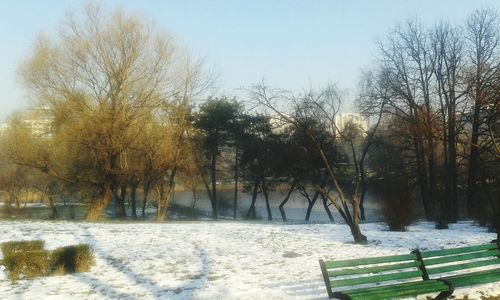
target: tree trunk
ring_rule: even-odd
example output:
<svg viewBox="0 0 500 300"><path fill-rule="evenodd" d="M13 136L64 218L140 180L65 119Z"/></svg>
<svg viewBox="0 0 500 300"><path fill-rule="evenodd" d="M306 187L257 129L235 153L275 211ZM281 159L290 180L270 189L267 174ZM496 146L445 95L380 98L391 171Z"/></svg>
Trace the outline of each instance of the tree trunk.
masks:
<svg viewBox="0 0 500 300"><path fill-rule="evenodd" d="M215 147L212 152L211 163L211 170L210 168L211 175L211 179L212 195L211 202L212 206L213 218L218 218L218 211L219 205L217 197L216 184L216 163L217 159L218 147Z"/></svg>
<svg viewBox="0 0 500 300"><path fill-rule="evenodd" d="M127 217L125 205L126 199L127 194L126 185L121 185L120 190L120 199L121 199L120 203L121 207L121 211L123 212L123 216L124 218Z"/></svg>
<svg viewBox="0 0 500 300"><path fill-rule="evenodd" d="M331 222L334 222L334 218L328 206L328 200L321 192L321 196L323 201L323 205L326 212Z"/></svg>
<svg viewBox="0 0 500 300"><path fill-rule="evenodd" d="M437 186L436 173L436 169L435 162L436 164L435 155L435 145L433 137L429 137L428 139L429 151L428 163L429 171L428 170L429 177L428 175L429 183L429 199L431 206L431 211L433 211L434 204L436 200L437 196Z"/></svg>
<svg viewBox="0 0 500 300"><path fill-rule="evenodd" d="M193 196L193 200L190 207L192 209L194 209L196 205L197 201L197 192L195 187L194 186L192 190Z"/></svg>
<svg viewBox="0 0 500 300"><path fill-rule="evenodd" d="M141 216L144 221L146 218L145 211L146 209L147 199L151 184L149 180L146 180L143 185L143 196L142 207Z"/></svg>
<svg viewBox="0 0 500 300"><path fill-rule="evenodd" d="M361 231L359 225L359 200L356 195L354 195L352 200L353 210L353 222L350 226L351 232L356 243L366 243L367 241L367 237L361 233Z"/></svg>
<svg viewBox="0 0 500 300"><path fill-rule="evenodd" d="M9 193L7 200L8 198L8 201L6 205L5 206L7 216L10 216L12 213L12 204L13 200L11 195Z"/></svg>
<svg viewBox="0 0 500 300"><path fill-rule="evenodd" d="M123 186L121 186L120 189L120 194L118 193L118 189L116 188L113 189L113 194L115 201L115 207L116 217L120 219L124 218L126 217L125 204L125 194L123 191Z"/></svg>
<svg viewBox="0 0 500 300"><path fill-rule="evenodd" d="M161 223L165 221L167 214L169 210L171 200L174 192L175 184L175 178L177 170L177 168L174 168L170 174L168 183L167 190L163 195L159 198L159 203L157 213L157 222Z"/></svg>
<svg viewBox="0 0 500 300"><path fill-rule="evenodd" d="M161 213L162 205L162 199L164 198L165 194L165 183L162 179L155 187L157 195L156 204L156 217L157 221L158 221L160 213Z"/></svg>
<svg viewBox="0 0 500 300"><path fill-rule="evenodd" d="M367 241L367 237L361 233L361 231L359 227L359 223L358 225L350 224L352 225L349 225L350 230L355 242L358 243L366 243Z"/></svg>
<svg viewBox="0 0 500 300"><path fill-rule="evenodd" d="M325 154L319 145L316 142L316 147L317 147L326 168L327 173L341 200L342 206L341 208L336 201L327 194L326 195L323 188L322 193L329 198L331 202L335 207L344 220L349 226L355 242L359 243L363 243L367 241L367 238L361 232L359 225L359 200L354 197L352 202L353 208L353 214L352 218L348 209L345 197L343 191L338 182ZM315 139L311 136L312 140Z"/></svg>
<svg viewBox="0 0 500 300"><path fill-rule="evenodd" d="M360 163L360 182L361 188L360 207L360 216L361 220L365 221L366 219L364 205L364 201L366 193L366 177L364 167L364 163Z"/></svg>
<svg viewBox="0 0 500 300"><path fill-rule="evenodd" d="M135 181L131 186L130 199L131 203L132 217L134 220L137 219L137 210L136 212L137 205L136 194L137 188L137 184Z"/></svg>
<svg viewBox="0 0 500 300"><path fill-rule="evenodd" d="M258 189L260 182L259 180L255 180L254 183L253 191L252 196L252 201L250 206L247 212L246 217L249 218L251 214L252 216L252 218L255 219L256 217L255 207L255 203L257 198L258 193Z"/></svg>
<svg viewBox="0 0 500 300"><path fill-rule="evenodd" d="M320 191L316 191L311 201L308 202L308 207L306 212L305 221L309 221L312 210L320 194Z"/></svg>
<svg viewBox="0 0 500 300"><path fill-rule="evenodd" d="M295 188L296 184L297 184L296 180L294 180L286 196L282 202L280 203L279 208L282 218L284 222L287 222L287 219L286 214L284 208L284 206L288 201L291 195L291 194Z"/></svg>
<svg viewBox="0 0 500 300"><path fill-rule="evenodd" d="M100 196L94 199L94 200L90 205L86 214L85 219L86 221L93 222L98 221L100 218L104 209L108 206L111 200L112 194L112 190L111 185L107 184L103 187L103 189Z"/></svg>
<svg viewBox="0 0 500 300"><path fill-rule="evenodd" d="M16 215L19 216L21 212L21 206L19 198L19 196L16 196L15 199Z"/></svg>
<svg viewBox="0 0 500 300"><path fill-rule="evenodd" d="M477 176L479 164L479 149L478 145L479 137L479 127L480 107L478 103L476 103L474 109L473 119L472 124L471 143L468 166L467 193L467 209L469 216L473 216L477 215L478 209L477 210L476 188Z"/></svg>
<svg viewBox="0 0 500 300"><path fill-rule="evenodd" d="M266 206L268 216L268 220L271 221L272 219L272 214L269 201L268 191L267 187L267 183L264 173L262 176L262 190L264 195Z"/></svg>
<svg viewBox="0 0 500 300"><path fill-rule="evenodd" d="M234 195L233 214L233 219L236 219L237 212L237 208L238 190L238 171L239 166L238 162L238 147L236 144L235 155L235 172L234 179L235 183L234 188Z"/></svg>
<svg viewBox="0 0 500 300"><path fill-rule="evenodd" d="M455 109L451 108L448 116L449 120L448 129L448 157L447 180L446 184L448 189L447 197L448 201L448 206L450 209L451 216L450 221L455 223L458 219L458 202L457 179L457 165L456 160L457 156L456 145L456 128Z"/></svg>
<svg viewBox="0 0 500 300"><path fill-rule="evenodd" d="M423 151L421 148L420 142L418 140L415 136L414 141L415 152L417 164L417 179L424 208L424 213L427 220L430 221L433 219L430 201L429 198L427 179L427 173L425 172L424 157Z"/></svg>
<svg viewBox="0 0 500 300"><path fill-rule="evenodd" d="M48 198L49 204L50 207L52 212L51 213L50 219L54 220L58 219L58 211L56 206L54 202L53 196L49 196Z"/></svg>
<svg viewBox="0 0 500 300"><path fill-rule="evenodd" d="M312 199L309 203L306 213L306 215L305 220L308 221L310 220L310 216L313 208L317 200L321 193L320 190L317 190ZM320 188L323 189L325 188L326 182L328 177L326 173L323 176L322 180L320 183ZM320 174L321 174L320 170L319 173Z"/></svg>
<svg viewBox="0 0 500 300"><path fill-rule="evenodd" d="M360 206L360 216L362 221L366 220L364 207L364 203L366 192L367 187L366 182L366 177L364 165L365 159L371 146L373 143L374 137L381 122L384 110L383 111L384 104L381 105L377 120L373 128L369 134L359 162L360 180L361 189ZM326 210L330 217L331 221L333 221L333 217L330 216L331 215L330 211L327 205L325 208ZM326 203L326 199L327 198L323 197L323 202Z"/></svg>

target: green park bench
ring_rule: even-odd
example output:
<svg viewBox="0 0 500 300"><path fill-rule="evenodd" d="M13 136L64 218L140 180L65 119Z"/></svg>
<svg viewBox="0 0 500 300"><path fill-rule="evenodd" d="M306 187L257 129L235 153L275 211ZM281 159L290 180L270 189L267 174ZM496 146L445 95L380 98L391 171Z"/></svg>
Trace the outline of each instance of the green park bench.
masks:
<svg viewBox="0 0 500 300"><path fill-rule="evenodd" d="M488 244L449 249L422 252L418 250L406 255L401 255L334 261L326 261L320 260L320 265L329 297L341 299L390 299L415 296L425 294L438 293L435 299L444 299L451 295L455 288L500 281L500 243L496 241ZM480 270L476 268L488 268Z"/></svg>
<svg viewBox="0 0 500 300"><path fill-rule="evenodd" d="M422 294L438 293L436 299L443 299L450 295L453 291L452 286L444 280L440 279L436 280L423 280L424 270L417 251L410 254L335 261L326 261L320 260L320 264L329 297L340 299L390 299L415 296Z"/></svg>
<svg viewBox="0 0 500 300"><path fill-rule="evenodd" d="M420 252L425 268L424 279L442 279L447 281L455 288L459 288L463 287L500 281L500 241L493 241L492 243L481 245L432 251L426 251ZM483 270L478 270L478 268L483 268Z"/></svg>

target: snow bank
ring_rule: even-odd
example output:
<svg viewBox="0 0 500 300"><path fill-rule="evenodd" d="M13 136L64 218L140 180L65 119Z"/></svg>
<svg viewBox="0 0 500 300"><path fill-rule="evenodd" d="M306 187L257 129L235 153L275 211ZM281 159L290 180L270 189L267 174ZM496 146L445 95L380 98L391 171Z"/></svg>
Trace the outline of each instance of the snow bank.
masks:
<svg viewBox="0 0 500 300"><path fill-rule="evenodd" d="M96 254L96 266L88 273L19 281L11 285L4 272L0 270L0 299L219 299L327 299L326 292L317 259L342 259L407 253L418 246L423 250L429 250L479 244L491 241L496 236L468 222L451 225L449 230L438 231L429 223L422 223L410 227L407 233L388 232L384 225L379 223L363 224L362 229L371 241L366 245L352 244L346 225L334 224L287 225L276 223L271 224L243 222L180 222L161 224L99 224L60 222L5 222L0 222L0 241L31 239L45 239L47 249L78 243L90 243ZM469 299L477 299L481 296L500 296L500 283L494 283L456 290L454 295L460 297L468 295Z"/></svg>

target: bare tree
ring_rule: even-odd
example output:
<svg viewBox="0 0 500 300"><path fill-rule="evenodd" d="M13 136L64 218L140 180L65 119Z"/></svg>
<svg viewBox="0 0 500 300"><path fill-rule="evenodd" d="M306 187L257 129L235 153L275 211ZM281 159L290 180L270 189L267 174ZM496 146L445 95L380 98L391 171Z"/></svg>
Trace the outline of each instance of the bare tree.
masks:
<svg viewBox="0 0 500 300"><path fill-rule="evenodd" d="M447 23L441 22L435 27L431 33L433 52L435 59L434 72L436 80L436 90L439 100L439 106L440 118L442 123L443 141L444 166L445 178L444 182L445 190L445 197L440 197L440 223L443 228L447 222L458 220L458 180L457 143L461 119L457 120L457 116L461 111L467 91L464 79L465 63L463 44L463 36L461 30L453 27Z"/></svg>
<svg viewBox="0 0 500 300"><path fill-rule="evenodd" d="M334 189L337 195L332 195L328 190L317 186L317 189L328 199L341 215L343 219L349 227L355 242L366 242L366 236L363 235L359 226L359 190L360 182L359 167L357 163L355 165L355 175L353 179L353 192L349 200L338 180L338 176L335 171L336 163L333 157L329 157L325 154L325 150L319 142L313 132L309 131L308 128L302 128L299 120L304 119L304 116L299 114L307 114L326 124L330 134L330 142L335 143L335 134L339 131L335 124L335 119L341 100L340 94L335 87L330 86L318 93L310 92L299 96L295 96L290 92L282 90L270 88L263 82L247 89L251 99L265 109L269 110L272 114L281 119L281 121L296 127L306 132L319 153L330 182ZM353 152L354 160L357 162L356 154ZM350 202L353 212L349 209ZM348 141L350 141L347 137L343 137ZM299 113L295 116L293 112ZM301 109L296 109L299 105Z"/></svg>
<svg viewBox="0 0 500 300"><path fill-rule="evenodd" d="M392 110L392 114L412 125L415 157L417 168L419 186L426 217L431 220L434 216L434 208L437 189L436 166L436 137L430 124L435 123L436 117L431 96L432 81L434 74L436 59L432 54L430 37L418 21L409 21L405 24L398 26L389 36L387 44L379 43L381 69L386 73L386 81L391 90L391 98L387 102L386 112Z"/></svg>
<svg viewBox="0 0 500 300"><path fill-rule="evenodd" d="M499 46L500 39L498 13L495 11L487 9L481 9L474 12L469 18L466 26L469 58L472 66L470 77L470 94L473 104L471 125L472 123L472 129L470 141L470 151L468 159L467 200L467 207L469 214L476 214L478 205L476 196L478 183L478 172L480 160L480 129L485 121L483 112L494 94L487 92L487 87L495 77L499 70L500 65Z"/></svg>
<svg viewBox="0 0 500 300"><path fill-rule="evenodd" d="M363 72L360 84L360 92L356 100L359 111L367 118L376 119L374 124L366 133L365 143L363 144L359 162L361 191L360 202L360 216L362 220L366 219L364 207L364 201L367 189L366 178L365 162L370 149L373 143L375 135L379 127L383 117L387 103L392 98L391 90L387 82L387 73L382 70L375 72L371 71Z"/></svg>

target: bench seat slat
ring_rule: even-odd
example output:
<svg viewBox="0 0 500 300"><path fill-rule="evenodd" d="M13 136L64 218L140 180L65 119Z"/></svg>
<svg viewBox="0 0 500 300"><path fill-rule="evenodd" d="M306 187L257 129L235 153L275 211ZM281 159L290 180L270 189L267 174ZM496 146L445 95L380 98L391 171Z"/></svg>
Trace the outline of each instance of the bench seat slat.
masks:
<svg viewBox="0 0 500 300"><path fill-rule="evenodd" d="M356 285L364 284L368 283L381 282L395 280L412 278L419 277L423 274L419 269L418 271L396 272L398 273L385 274L353 278L348 279L332 280L331 283L331 287L336 287Z"/></svg>
<svg viewBox="0 0 500 300"><path fill-rule="evenodd" d="M490 274L493 274L500 273L500 269L494 269L490 270L485 270L481 271L473 272L457 275L451 276L446 278L452 279L456 279L467 278L473 276L486 276Z"/></svg>
<svg viewBox="0 0 500 300"><path fill-rule="evenodd" d="M486 251L469 253L456 255L446 256L434 258L431 258L424 261L424 265L428 266L429 265L433 265L447 263L451 262L467 260L472 259L489 257L494 256L498 256L500 255L500 251L498 250L489 250L491 251Z"/></svg>
<svg viewBox="0 0 500 300"><path fill-rule="evenodd" d="M415 268L421 265L416 260L412 262L400 263L396 264L384 265L371 267L367 267L352 269L341 269L332 271L328 271L328 275L331 277L336 276L350 275L363 274L375 273L394 270L400 269Z"/></svg>
<svg viewBox="0 0 500 300"><path fill-rule="evenodd" d="M415 282L392 285L380 287L370 288L348 291L343 293L349 296L353 299L386 299L403 297L408 296L413 296L423 294L438 292L448 291L449 287L444 283L439 281L429 280L427 281Z"/></svg>
<svg viewBox="0 0 500 300"><path fill-rule="evenodd" d="M448 255L465 253L479 251L484 250L488 250L497 249L497 248L496 244L492 243L490 244L486 244L474 246L470 246L458 248L450 249L446 249L430 251L422 251L421 254L423 258L427 258L431 257Z"/></svg>
<svg viewBox="0 0 500 300"><path fill-rule="evenodd" d="M421 281L407 282L403 283L386 285L382 286L370 287L358 289L349 290L347 293L351 295L360 294L364 294L372 292L382 292L386 290L399 289L403 290L406 289L418 288L421 286L447 286L443 282L435 280Z"/></svg>
<svg viewBox="0 0 500 300"><path fill-rule="evenodd" d="M441 267L427 268L427 272L430 276L431 275L442 273L445 273L459 270L487 266L498 264L500 267L500 259L496 258L493 259L477 261L466 263L451 265L443 266Z"/></svg>
<svg viewBox="0 0 500 300"><path fill-rule="evenodd" d="M368 300L371 299L392 299L419 295L432 293L439 292L448 291L448 287L445 285L440 286L428 287L421 287L417 289L407 289L403 290L395 289L388 291L379 293L361 294L351 296L352 299Z"/></svg>
<svg viewBox="0 0 500 300"><path fill-rule="evenodd" d="M327 269L344 267L364 265L371 264L383 263L398 262L403 261L416 260L416 254L409 254L405 255L385 256L378 257L366 258L337 261L324 261Z"/></svg>
<svg viewBox="0 0 500 300"><path fill-rule="evenodd" d="M490 273L478 275L473 273L467 274L469 276L463 276L452 278L446 278L453 286L454 288L458 288L468 286L480 284L490 283L493 282L500 281L500 270L496 271L497 272L490 271Z"/></svg>
<svg viewBox="0 0 500 300"><path fill-rule="evenodd" d="M433 293L438 292L448 291L448 288L445 284L444 286L434 287L422 287L418 289L405 290L401 290L395 289L395 290L382 293L363 295L352 297L352 299L367 300L384 299L398 299L403 297L407 297Z"/></svg>

